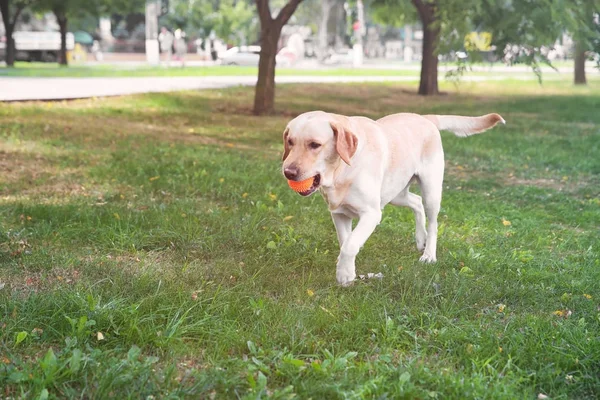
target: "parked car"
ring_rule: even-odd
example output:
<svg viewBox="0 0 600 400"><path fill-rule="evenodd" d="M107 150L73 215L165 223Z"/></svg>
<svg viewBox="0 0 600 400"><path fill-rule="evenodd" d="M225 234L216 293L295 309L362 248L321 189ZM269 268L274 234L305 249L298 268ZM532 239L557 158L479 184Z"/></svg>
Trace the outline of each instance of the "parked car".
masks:
<svg viewBox="0 0 600 400"><path fill-rule="evenodd" d="M58 59L61 43L60 32L45 32L15 31L13 35L16 50L15 59L19 61L33 61L56 62ZM74 34L68 31L66 41L67 51L72 51L75 47ZM0 42L0 49L1 59L5 58L6 37L3 36Z"/></svg>
<svg viewBox="0 0 600 400"><path fill-rule="evenodd" d="M259 46L236 46L227 50L221 57L220 62L223 65L257 66L258 66L259 62L261 47ZM286 51L280 51L276 56L276 62L278 66L288 67L292 65L293 61L286 49Z"/></svg>

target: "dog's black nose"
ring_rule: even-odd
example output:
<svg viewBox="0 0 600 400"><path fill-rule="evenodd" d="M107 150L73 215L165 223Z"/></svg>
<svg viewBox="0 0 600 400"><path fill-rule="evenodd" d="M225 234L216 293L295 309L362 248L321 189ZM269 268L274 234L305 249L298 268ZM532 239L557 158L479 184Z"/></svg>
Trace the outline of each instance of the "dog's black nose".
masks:
<svg viewBox="0 0 600 400"><path fill-rule="evenodd" d="M284 174L286 178L290 180L294 180L298 177L299 173L299 169L293 166L291 166L284 169Z"/></svg>

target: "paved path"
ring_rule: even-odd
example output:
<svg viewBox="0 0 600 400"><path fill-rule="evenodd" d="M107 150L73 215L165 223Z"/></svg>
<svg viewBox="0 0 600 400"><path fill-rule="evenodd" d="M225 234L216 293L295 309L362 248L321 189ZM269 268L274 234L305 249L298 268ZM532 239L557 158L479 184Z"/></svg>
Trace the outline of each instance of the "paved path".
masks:
<svg viewBox="0 0 600 400"><path fill-rule="evenodd" d="M57 100L122 95L153 92L165 92L183 90L211 89L242 85L255 85L257 77L252 76L221 76L217 77L138 77L74 78L40 78L18 77L0 77L0 101L51 100ZM408 76L281 76L276 78L276 83L321 83L399 82L417 81L418 77ZM500 75L495 77L483 76L468 76L460 79L464 81L483 81L508 79L527 80L533 80L537 79L533 73L518 75ZM549 75L543 79L553 79ZM440 79L444 79L440 73Z"/></svg>

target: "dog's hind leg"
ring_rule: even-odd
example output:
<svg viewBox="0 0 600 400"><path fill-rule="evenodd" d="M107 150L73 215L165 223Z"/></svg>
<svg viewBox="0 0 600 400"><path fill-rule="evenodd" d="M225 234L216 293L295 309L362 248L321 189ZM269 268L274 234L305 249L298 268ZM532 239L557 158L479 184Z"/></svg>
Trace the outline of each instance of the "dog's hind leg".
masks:
<svg viewBox="0 0 600 400"><path fill-rule="evenodd" d="M437 233L438 229L438 224L437 219L441 204L444 167L443 156L430 161L431 164L418 176L421 189L427 222L427 240L424 252L420 259L423 262L436 262Z"/></svg>
<svg viewBox="0 0 600 400"><path fill-rule="evenodd" d="M409 192L408 186L389 203L398 206L409 207L414 212L416 226L415 231L416 246L419 251L425 250L427 235L425 223L426 222L424 209L421 197L413 193Z"/></svg>

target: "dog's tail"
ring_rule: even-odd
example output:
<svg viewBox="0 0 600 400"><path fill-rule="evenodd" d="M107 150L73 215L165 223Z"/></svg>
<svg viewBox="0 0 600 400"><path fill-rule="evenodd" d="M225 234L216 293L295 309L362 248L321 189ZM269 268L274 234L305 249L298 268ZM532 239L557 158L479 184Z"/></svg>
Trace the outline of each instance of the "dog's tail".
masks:
<svg viewBox="0 0 600 400"><path fill-rule="evenodd" d="M453 132L456 136L465 137L475 134L481 133L493 127L500 122L505 125L506 121L498 114L492 113L478 117L470 117L447 115L424 115L424 117L436 125L439 130L447 130Z"/></svg>

